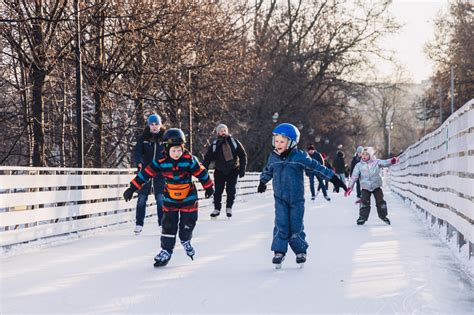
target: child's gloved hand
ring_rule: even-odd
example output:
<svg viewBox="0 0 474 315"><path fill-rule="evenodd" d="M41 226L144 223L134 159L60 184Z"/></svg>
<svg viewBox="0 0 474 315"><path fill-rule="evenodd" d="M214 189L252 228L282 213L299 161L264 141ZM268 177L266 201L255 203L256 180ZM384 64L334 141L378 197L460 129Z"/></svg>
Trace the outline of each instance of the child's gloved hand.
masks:
<svg viewBox="0 0 474 315"><path fill-rule="evenodd" d="M395 164L398 163L398 157L394 157L390 160L391 164Z"/></svg>
<svg viewBox="0 0 474 315"><path fill-rule="evenodd" d="M347 191L347 187L343 181L336 175L334 175L330 180L330 182L334 184L335 188L337 189L338 187L341 188L345 191Z"/></svg>
<svg viewBox="0 0 474 315"><path fill-rule="evenodd" d="M205 198L207 199L211 197L214 193L214 189L212 186L206 189L205 190Z"/></svg>
<svg viewBox="0 0 474 315"><path fill-rule="evenodd" d="M137 190L135 186L132 185L124 191L123 196L125 200L127 202L132 199L134 192Z"/></svg>
<svg viewBox="0 0 474 315"><path fill-rule="evenodd" d="M245 170L240 170L239 173L239 178L243 178L245 175Z"/></svg>
<svg viewBox="0 0 474 315"><path fill-rule="evenodd" d="M262 193L266 191L266 184L265 184L262 182L261 181L257 189L258 193Z"/></svg>
<svg viewBox="0 0 474 315"><path fill-rule="evenodd" d="M349 187L346 192L344 194L345 197L351 196L350 195L352 191L351 187L350 189Z"/></svg>

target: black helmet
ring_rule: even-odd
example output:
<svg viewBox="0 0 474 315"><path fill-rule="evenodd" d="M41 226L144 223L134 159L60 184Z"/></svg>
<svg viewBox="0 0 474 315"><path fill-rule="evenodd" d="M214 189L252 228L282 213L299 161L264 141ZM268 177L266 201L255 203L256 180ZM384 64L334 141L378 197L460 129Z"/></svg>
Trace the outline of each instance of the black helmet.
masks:
<svg viewBox="0 0 474 315"><path fill-rule="evenodd" d="M167 130L166 130L162 138L162 142L167 150L171 147L174 146L180 146L185 144L186 143L185 136L182 130L177 128L171 128Z"/></svg>

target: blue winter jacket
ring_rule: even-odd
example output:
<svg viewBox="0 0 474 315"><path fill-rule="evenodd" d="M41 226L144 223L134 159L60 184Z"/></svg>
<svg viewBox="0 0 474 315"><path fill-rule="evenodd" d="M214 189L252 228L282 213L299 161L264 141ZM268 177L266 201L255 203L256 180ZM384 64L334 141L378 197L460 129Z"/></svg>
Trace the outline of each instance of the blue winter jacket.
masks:
<svg viewBox="0 0 474 315"><path fill-rule="evenodd" d="M307 152L295 148L287 155L282 156L274 152L269 156L267 164L261 174L260 181L266 184L273 179L273 188L275 196L289 202L295 202L304 199L304 170L312 171L326 179L331 179L334 175L333 171L323 166L318 162L310 157Z"/></svg>

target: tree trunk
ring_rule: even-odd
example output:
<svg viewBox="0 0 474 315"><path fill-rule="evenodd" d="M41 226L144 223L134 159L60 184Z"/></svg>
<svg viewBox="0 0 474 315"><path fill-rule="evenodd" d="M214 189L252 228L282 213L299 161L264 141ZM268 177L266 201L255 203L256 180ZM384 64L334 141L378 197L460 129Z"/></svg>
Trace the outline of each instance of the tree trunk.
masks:
<svg viewBox="0 0 474 315"><path fill-rule="evenodd" d="M95 111L95 121L96 127L94 131L94 144L95 148L94 153L95 158L94 165L96 167L101 168L103 164L104 149L103 146L103 109L105 96L104 93L104 52L104 27L105 15L103 11L102 11L96 21L97 40L96 41L96 58L97 62L96 69L96 79L94 91Z"/></svg>
<svg viewBox="0 0 474 315"><path fill-rule="evenodd" d="M33 128L34 145L33 148L33 166L45 166L44 126L44 113L43 92L44 84L46 76L44 71L34 66L32 74L33 83L32 92L32 106Z"/></svg>

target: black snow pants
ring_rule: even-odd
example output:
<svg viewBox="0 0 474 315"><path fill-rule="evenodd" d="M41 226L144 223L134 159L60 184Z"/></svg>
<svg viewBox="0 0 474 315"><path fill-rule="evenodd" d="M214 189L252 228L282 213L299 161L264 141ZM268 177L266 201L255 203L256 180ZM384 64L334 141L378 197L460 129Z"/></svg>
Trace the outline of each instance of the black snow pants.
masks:
<svg viewBox="0 0 474 315"><path fill-rule="evenodd" d="M369 216L371 204L371 194L373 194L376 201L376 206L379 218L384 219L387 215L387 205L383 197L383 192L381 188L378 188L371 192L372 191L362 189L361 196L361 200L359 213L361 217L367 220Z"/></svg>
<svg viewBox="0 0 474 315"><path fill-rule="evenodd" d="M215 186L214 201L214 208L221 211L221 205L222 195L225 187L227 197L226 204L226 208L232 208L235 199L237 179L238 179L239 170L240 169L236 168L228 174L224 174L224 173L218 170L214 170L214 182Z"/></svg>

